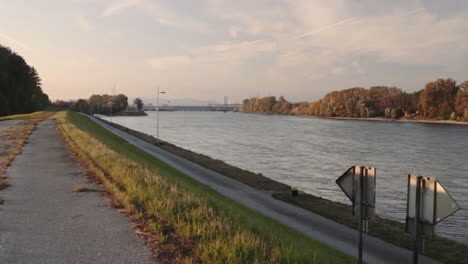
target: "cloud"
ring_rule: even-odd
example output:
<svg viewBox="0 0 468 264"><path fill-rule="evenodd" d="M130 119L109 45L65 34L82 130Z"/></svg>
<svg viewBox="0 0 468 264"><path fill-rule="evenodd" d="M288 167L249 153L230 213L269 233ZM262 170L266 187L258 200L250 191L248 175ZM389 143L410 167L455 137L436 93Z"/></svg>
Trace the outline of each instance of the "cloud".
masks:
<svg viewBox="0 0 468 264"><path fill-rule="evenodd" d="M115 0L111 2L111 4L103 11L102 15L105 16L110 16L118 14L122 11L126 9L132 8L138 6L144 2L141 0Z"/></svg>
<svg viewBox="0 0 468 264"><path fill-rule="evenodd" d="M231 37L237 36L240 33L245 33L252 36L265 36L274 37L294 31L293 19L289 14L289 3L281 1L248 1L244 0L234 1L226 1L208 0L208 12L210 16L224 21L232 25L229 31Z"/></svg>
<svg viewBox="0 0 468 264"><path fill-rule="evenodd" d="M189 64L191 60L190 57L186 56L165 56L161 57L155 57L146 59L147 64L153 68L157 70L164 70L168 69L181 67L185 66Z"/></svg>
<svg viewBox="0 0 468 264"><path fill-rule="evenodd" d="M240 28L236 26L231 26L230 30L229 31L229 35L233 38L237 38L238 34L240 30Z"/></svg>
<svg viewBox="0 0 468 264"><path fill-rule="evenodd" d="M153 18L153 20L160 24L178 29L187 32L204 34L210 32L211 26L207 23L204 22L197 17L194 17L187 14L179 14L179 12L170 7L159 4L152 2L146 2L141 6L147 14Z"/></svg>
<svg viewBox="0 0 468 264"><path fill-rule="evenodd" d="M314 30L314 31L301 34L302 35L297 36L297 38L301 38L308 37L312 35L317 34L324 31L347 23L351 23L358 20L357 18L348 18L334 23L332 24L326 25L317 29Z"/></svg>
<svg viewBox="0 0 468 264"><path fill-rule="evenodd" d="M348 55L359 54L376 56L379 62L385 62L411 64L449 64L465 47L458 44L468 42L468 30L465 26L468 20L465 15L441 19L425 10L418 10L409 12L396 11L382 16L371 16L360 19L352 23L343 24L338 28L317 32L309 41L315 43L315 45L329 49L336 53L343 53ZM433 58L438 58L436 62Z"/></svg>
<svg viewBox="0 0 468 264"><path fill-rule="evenodd" d="M122 36L124 34L120 31L113 31L109 33L109 37L110 36L114 38L117 38Z"/></svg>
<svg viewBox="0 0 468 264"><path fill-rule="evenodd" d="M189 32L204 33L209 32L210 26L206 23L204 23L196 17L191 17L186 14L182 15L172 8L168 7L167 3L154 1L140 0L113 0L110 5L106 7L102 14L104 16L110 16L119 14L125 10L132 8L136 8L152 18L156 22L161 25L172 27L184 31Z"/></svg>
<svg viewBox="0 0 468 264"><path fill-rule="evenodd" d="M275 51L275 45L270 41L257 41L227 42L215 45L208 45L195 48L185 48L183 52L175 56L167 56L147 58L144 62L152 68L158 71L164 71L164 76L178 76L182 70L185 78L193 84L197 83L210 86L209 82L215 83L220 82L220 86L226 80L232 78L241 72L245 72L244 66L248 65L248 61L263 56L267 56Z"/></svg>
<svg viewBox="0 0 468 264"><path fill-rule="evenodd" d="M31 50L31 48L27 45L20 41L15 38L12 37L4 33L1 33L0 31L0 38L5 40L10 43L21 48L25 50Z"/></svg>
<svg viewBox="0 0 468 264"><path fill-rule="evenodd" d="M342 66L336 66L338 67L333 67L331 71L331 73L337 75L345 73L347 70L348 69Z"/></svg>
<svg viewBox="0 0 468 264"><path fill-rule="evenodd" d="M76 18L76 22L78 26L81 30L85 32L89 32L93 31L94 28L89 21L85 18L81 16L79 16Z"/></svg>
<svg viewBox="0 0 468 264"><path fill-rule="evenodd" d="M94 57L90 55L83 54L79 56L70 56L64 59L62 62L64 66L72 68L79 68L86 69L92 66L94 66L98 65L98 60Z"/></svg>
<svg viewBox="0 0 468 264"><path fill-rule="evenodd" d="M179 1L135 1L114 1L113 7L109 6L107 14L117 14L128 8L136 8L143 14L151 17L157 23L179 31L174 31L178 42L170 51L173 56L152 57L145 60L145 64L160 71L164 70L167 76L179 76L182 69L193 83L223 87L230 85L229 80L235 79L248 85L257 84L273 86L280 80L292 86L306 86L322 81L327 86L334 82L348 82L359 85L361 81L372 77L367 75L379 67L391 70L400 65L410 65L426 70L434 65L448 73L447 67L462 69L468 52L468 46L460 44L468 42L468 17L464 11L440 14L437 8L429 8L427 3L417 0L376 1L332 0L292 0L288 1L266 0L253 1L249 0L228 1L216 0L199 0L193 9L190 3L181 6ZM182 34L187 32L195 34Z"/></svg>

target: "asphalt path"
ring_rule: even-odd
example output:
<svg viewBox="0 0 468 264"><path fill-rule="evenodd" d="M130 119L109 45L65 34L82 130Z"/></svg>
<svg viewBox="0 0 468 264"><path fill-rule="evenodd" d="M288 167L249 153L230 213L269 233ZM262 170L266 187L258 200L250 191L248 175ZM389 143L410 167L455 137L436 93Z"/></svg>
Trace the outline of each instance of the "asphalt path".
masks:
<svg viewBox="0 0 468 264"><path fill-rule="evenodd" d="M55 126L55 121L47 120L40 123L35 131L7 171L7 175L12 185L0 193L5 200L5 204L0 206L0 263L19 264L107 263L118 264L130 263L135 264L151 263L149 250L144 246L144 241L136 236L127 217L120 214L117 210L109 208L105 200L96 192L84 192L76 193L71 190L85 182L82 169L70 155L63 144Z"/></svg>
<svg viewBox="0 0 468 264"><path fill-rule="evenodd" d="M349 255L357 257L358 233L357 231L337 223L306 210L275 199L267 192L263 192L246 185L187 160L161 149L138 138L110 126L100 121L93 117L89 117L94 121L138 148L173 167L185 174L210 187L225 196L239 203L274 219L302 233L311 238L324 243ZM371 236L364 235L364 248L363 259L368 263L389 263L394 264L412 263L413 252L406 249L401 248ZM439 263L429 258L420 256L420 263Z"/></svg>

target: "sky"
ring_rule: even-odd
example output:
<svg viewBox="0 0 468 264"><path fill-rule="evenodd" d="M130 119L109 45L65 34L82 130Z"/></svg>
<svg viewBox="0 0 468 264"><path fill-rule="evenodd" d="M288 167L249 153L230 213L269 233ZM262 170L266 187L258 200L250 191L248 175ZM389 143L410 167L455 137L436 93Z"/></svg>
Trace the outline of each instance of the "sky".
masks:
<svg viewBox="0 0 468 264"><path fill-rule="evenodd" d="M397 86L407 91L421 90L428 81L450 77L460 82L468 79L468 0L395 0L391 1L371 0L225 0L13 0L0 0L0 44L10 47L38 70L43 82L43 89L52 100L86 98L93 94L111 94L115 83L115 93L125 93L128 97L151 98L155 96L155 86L159 85L166 98L188 98L223 102L226 95L232 103L255 96L282 95L292 101L311 101L321 98L328 92L354 87L367 87L375 85Z"/></svg>

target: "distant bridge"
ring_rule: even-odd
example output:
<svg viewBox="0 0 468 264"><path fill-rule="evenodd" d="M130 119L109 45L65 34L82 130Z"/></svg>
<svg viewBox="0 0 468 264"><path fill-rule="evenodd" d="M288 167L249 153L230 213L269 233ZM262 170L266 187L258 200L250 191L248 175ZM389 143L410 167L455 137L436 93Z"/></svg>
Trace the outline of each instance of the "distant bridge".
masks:
<svg viewBox="0 0 468 264"><path fill-rule="evenodd" d="M213 105L203 106L171 106L165 105L161 106L159 110L162 111L202 111L233 112L238 112L240 108L240 104L231 104L227 105L217 104L211 104ZM149 105L143 107L144 112L145 111L156 111L156 106Z"/></svg>

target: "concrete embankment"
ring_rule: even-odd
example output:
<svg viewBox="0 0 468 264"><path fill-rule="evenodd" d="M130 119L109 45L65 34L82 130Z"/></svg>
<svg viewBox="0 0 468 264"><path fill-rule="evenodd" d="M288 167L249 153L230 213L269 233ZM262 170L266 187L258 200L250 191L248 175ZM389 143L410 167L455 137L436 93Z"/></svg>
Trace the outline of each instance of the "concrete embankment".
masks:
<svg viewBox="0 0 468 264"><path fill-rule="evenodd" d="M127 217L108 207L106 201L99 196L100 192L71 192L75 188L84 183L83 171L65 148L55 127L55 121L47 120L39 124L36 130L30 137L28 142L7 171L8 176L12 186L2 191L2 195L6 203L0 207L0 263L52 263L151 263L149 251L144 245L144 241L136 236Z"/></svg>

